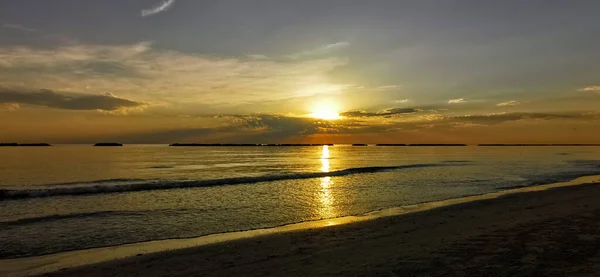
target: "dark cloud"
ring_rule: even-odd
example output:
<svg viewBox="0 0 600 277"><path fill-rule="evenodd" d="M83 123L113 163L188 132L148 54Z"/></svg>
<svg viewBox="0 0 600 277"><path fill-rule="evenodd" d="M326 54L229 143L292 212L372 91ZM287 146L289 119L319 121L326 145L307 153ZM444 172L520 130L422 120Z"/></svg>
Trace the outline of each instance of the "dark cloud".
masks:
<svg viewBox="0 0 600 277"><path fill-rule="evenodd" d="M232 119L234 124L238 129L250 131L255 130L260 130L280 134L281 136L306 135L318 133L319 128L325 125L331 125L328 121L323 122L312 118L296 117L291 117L282 115L266 114L259 114L257 115L236 115L220 116L223 117L228 117Z"/></svg>
<svg viewBox="0 0 600 277"><path fill-rule="evenodd" d="M346 112L340 113L340 116L347 117L363 117L378 116L377 113L371 113L364 111L348 111Z"/></svg>
<svg viewBox="0 0 600 277"><path fill-rule="evenodd" d="M422 111L422 109L408 108L391 108L385 110L374 113L373 112L359 111L351 111L340 113L341 116L348 117L388 117L393 115L404 114L410 114Z"/></svg>
<svg viewBox="0 0 600 277"><path fill-rule="evenodd" d="M420 116L409 121L387 120L383 123L375 118L348 118L340 120L328 121L302 117L291 117L282 115L270 114L238 115L237 114L205 116L225 121L223 126L211 128L185 128L129 134L124 136L106 138L106 140L113 140L128 143L166 143L185 142L254 143L279 143L288 138L318 134L356 134L379 133L402 131L412 131L430 129L447 130L467 126L490 126L498 124L523 120L600 120L600 112L591 112L587 113L567 113L563 114L543 113L510 113L479 115L445 116L438 115L434 117Z"/></svg>
<svg viewBox="0 0 600 277"><path fill-rule="evenodd" d="M104 138L108 140L122 141L126 143L168 143L214 142L216 137L219 143L278 143L289 137L309 135L323 132L321 128L327 128L331 126L330 124L309 118L289 117L281 115L268 114L246 115L219 115L209 116L212 118L224 120L226 125L217 127L207 128L183 128L158 131L151 131Z"/></svg>
<svg viewBox="0 0 600 277"><path fill-rule="evenodd" d="M470 123L490 125L499 124L512 121L527 120L541 120L564 119L582 119L587 118L592 119L595 117L589 114L575 113L551 114L553 113L503 113L499 114L479 115L470 115L449 117L445 120L453 122L466 122Z"/></svg>
<svg viewBox="0 0 600 277"><path fill-rule="evenodd" d="M329 133L347 134L366 133L378 133L399 130L416 130L426 128L453 128L460 125L472 125L488 126L523 120L553 120L557 119L590 120L600 119L600 113L510 113L475 115L447 116L438 115L428 116L419 116L408 121L396 120L392 119L385 122L376 121L375 117L397 114L409 114L421 111L420 109L389 109L378 113L356 112L350 116L346 112L347 119L330 121L299 117L289 117L281 115L271 115L267 114L257 115L235 115L217 116L221 118L229 118L233 121L229 131L260 131L264 133L269 133L280 138L290 137L300 135L305 135ZM364 117L365 121L359 119ZM373 119L365 119L369 117Z"/></svg>
<svg viewBox="0 0 600 277"><path fill-rule="evenodd" d="M490 126L512 122L532 120L577 120L578 122L585 121L591 121L600 119L600 114L595 112L589 113L503 113L497 114L475 115L447 116L440 116L437 118L430 120L425 120L410 122L400 122L394 123L392 127L383 131L388 131L393 129L406 130L412 130L426 128L446 129L464 126Z"/></svg>
<svg viewBox="0 0 600 277"><path fill-rule="evenodd" d="M349 120L342 122L336 127L339 133L349 134L362 133L382 133L401 130L440 129L450 129L463 126L489 126L512 122L531 120L566 120L589 121L600 120L600 112L588 112L586 113L510 113L488 114L449 116L435 115L431 117L426 116L414 118L409 121L388 121L384 123L379 123L370 121L362 122L364 121Z"/></svg>
<svg viewBox="0 0 600 277"><path fill-rule="evenodd" d="M116 97L109 93L102 95L62 94L49 90L42 90L34 92L23 92L14 90L0 89L0 103L13 103L33 105L44 106L52 108L71 110L100 110L111 111L123 108L128 108L137 107L145 105L144 103Z"/></svg>

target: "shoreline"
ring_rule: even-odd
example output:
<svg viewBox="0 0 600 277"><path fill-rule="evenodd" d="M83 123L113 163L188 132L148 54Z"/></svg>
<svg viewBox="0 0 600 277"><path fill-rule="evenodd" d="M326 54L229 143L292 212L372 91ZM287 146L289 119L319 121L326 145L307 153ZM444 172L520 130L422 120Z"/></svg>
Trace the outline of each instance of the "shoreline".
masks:
<svg viewBox="0 0 600 277"><path fill-rule="evenodd" d="M40 256L0 260L0 275L13 276L29 276L57 271L66 268L75 270L87 268L101 263L118 263L122 261L139 259L141 255L145 256L164 255L194 249L211 247L240 241L255 240L295 233L310 232L314 230L325 230L333 228L344 228L362 224L366 225L385 218L401 218L405 215L426 212L434 212L438 209L447 209L465 204L497 199L505 196L532 193L556 188L576 186L595 183L600 181L600 175L580 177L570 181L536 186L510 189L485 194L392 208L371 212L357 216L351 216L292 224L271 228L208 235L194 238L161 240L116 246L64 252Z"/></svg>

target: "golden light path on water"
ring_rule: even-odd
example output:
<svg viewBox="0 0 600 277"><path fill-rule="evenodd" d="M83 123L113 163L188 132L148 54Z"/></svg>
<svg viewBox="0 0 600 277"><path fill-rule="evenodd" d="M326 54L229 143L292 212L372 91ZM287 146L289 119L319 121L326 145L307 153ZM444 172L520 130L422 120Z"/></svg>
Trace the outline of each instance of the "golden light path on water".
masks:
<svg viewBox="0 0 600 277"><path fill-rule="evenodd" d="M331 192L331 187L333 184L333 182L329 176L320 179L320 186L321 186L319 194L320 206L318 213L323 218L331 218L336 216L333 205L334 203L334 198ZM330 160L329 146L324 145L322 149L321 158L321 166L320 170L323 172L330 172Z"/></svg>

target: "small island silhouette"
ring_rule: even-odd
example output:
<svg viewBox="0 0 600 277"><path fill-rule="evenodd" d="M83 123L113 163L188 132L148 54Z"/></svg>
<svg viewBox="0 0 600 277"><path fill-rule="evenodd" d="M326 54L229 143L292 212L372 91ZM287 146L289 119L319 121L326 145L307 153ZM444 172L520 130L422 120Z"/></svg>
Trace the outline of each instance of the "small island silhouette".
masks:
<svg viewBox="0 0 600 277"><path fill-rule="evenodd" d="M104 147L111 146L122 146L124 145L120 143L110 142L100 142L102 143L97 143L93 146L100 146Z"/></svg>
<svg viewBox="0 0 600 277"><path fill-rule="evenodd" d="M0 143L0 146L9 147L32 147L47 146L51 146L50 144L46 143Z"/></svg>

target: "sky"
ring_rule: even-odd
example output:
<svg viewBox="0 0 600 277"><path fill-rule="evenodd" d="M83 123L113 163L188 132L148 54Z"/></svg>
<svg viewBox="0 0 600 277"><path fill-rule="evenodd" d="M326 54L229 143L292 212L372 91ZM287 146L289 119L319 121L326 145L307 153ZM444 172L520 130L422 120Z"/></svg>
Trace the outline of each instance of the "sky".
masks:
<svg viewBox="0 0 600 277"><path fill-rule="evenodd" d="M0 4L0 142L92 143L102 141L133 143L470 143L600 143L600 33L599 0L413 0L104 0L2 0Z"/></svg>

